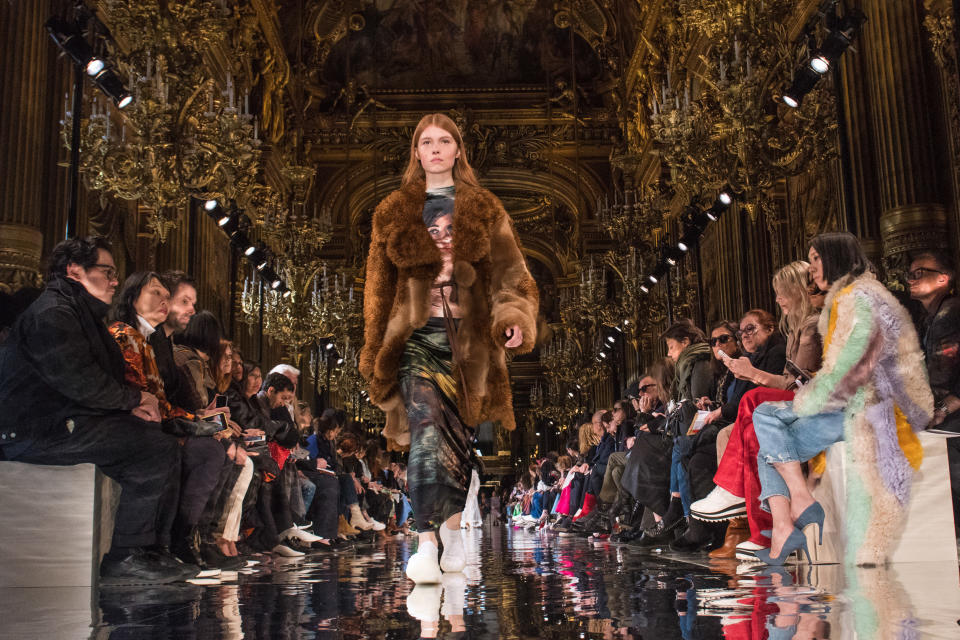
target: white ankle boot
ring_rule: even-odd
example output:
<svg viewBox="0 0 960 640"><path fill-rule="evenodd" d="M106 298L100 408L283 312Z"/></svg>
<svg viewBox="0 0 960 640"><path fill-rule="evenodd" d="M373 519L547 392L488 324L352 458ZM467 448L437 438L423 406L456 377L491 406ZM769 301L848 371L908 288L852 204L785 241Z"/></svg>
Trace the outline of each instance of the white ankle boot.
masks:
<svg viewBox="0 0 960 640"><path fill-rule="evenodd" d="M438 561L439 550L434 542L419 542L418 551L408 559L406 570L406 576L417 584L439 584L442 576L440 565Z"/></svg>
<svg viewBox="0 0 960 640"><path fill-rule="evenodd" d="M439 533L440 539L443 545L443 552L440 562L440 568L445 572L462 572L466 565L466 554L463 543L461 532L459 528L454 530L450 529L444 524L439 527Z"/></svg>
<svg viewBox="0 0 960 640"><path fill-rule="evenodd" d="M367 522L367 521L363 516L358 504L352 504L350 507L350 515L351 515L349 523L354 528L365 531L373 529L373 525Z"/></svg>

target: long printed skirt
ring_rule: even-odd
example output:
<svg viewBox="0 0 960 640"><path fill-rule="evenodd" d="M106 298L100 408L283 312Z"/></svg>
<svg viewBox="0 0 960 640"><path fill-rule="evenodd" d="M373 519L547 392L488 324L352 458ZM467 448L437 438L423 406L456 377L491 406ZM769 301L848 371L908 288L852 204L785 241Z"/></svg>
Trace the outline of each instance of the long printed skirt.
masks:
<svg viewBox="0 0 960 640"><path fill-rule="evenodd" d="M452 516L463 511L476 458L473 451L474 429L464 424L458 414L456 381L452 374L452 354L442 318L431 318L424 327L415 331L407 342L402 358L399 375L401 390L408 416L411 438L407 473L410 498L417 529L422 532L435 529Z"/></svg>

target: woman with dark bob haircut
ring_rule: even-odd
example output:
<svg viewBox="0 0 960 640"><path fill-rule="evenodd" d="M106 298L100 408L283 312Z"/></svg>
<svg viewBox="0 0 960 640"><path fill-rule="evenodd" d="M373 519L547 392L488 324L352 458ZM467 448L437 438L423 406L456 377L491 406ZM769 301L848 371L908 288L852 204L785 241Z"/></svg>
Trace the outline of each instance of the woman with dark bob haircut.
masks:
<svg viewBox="0 0 960 640"><path fill-rule="evenodd" d="M908 313L874 275L857 239L849 233L828 233L813 238L809 251L810 275L818 288L829 292L818 325L825 347L822 366L816 376L797 391L792 401L762 403L754 412L753 421L759 445L758 461L762 507L771 512L773 523L770 549L756 551L757 558L768 564L782 565L791 552L807 548L803 528L816 522L822 536L825 513L808 488L800 465L837 442L845 443L846 504L850 505L843 517L846 564L883 565L897 542L908 507L912 477L922 458L922 447L914 432L925 428L933 414L933 400L917 335Z"/></svg>

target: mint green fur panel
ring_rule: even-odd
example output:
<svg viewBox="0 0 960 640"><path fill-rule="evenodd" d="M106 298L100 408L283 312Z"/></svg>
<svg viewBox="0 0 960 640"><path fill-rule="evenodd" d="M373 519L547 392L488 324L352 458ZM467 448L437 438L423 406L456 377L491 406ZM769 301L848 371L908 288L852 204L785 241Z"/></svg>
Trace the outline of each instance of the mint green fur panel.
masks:
<svg viewBox="0 0 960 640"><path fill-rule="evenodd" d="M844 422L844 442L846 461L845 465L846 485L846 512L845 516L846 542L844 563L849 566L856 565L856 556L865 539L872 512L872 497L868 492L864 482L857 470L858 466L857 454L854 448L854 424L857 416L863 412L866 400L866 391L861 388L849 401Z"/></svg>
<svg viewBox="0 0 960 640"><path fill-rule="evenodd" d="M854 295L854 321L849 334L843 342L838 342L839 337L834 335L829 348L831 351L840 350L830 371L817 374L809 384L802 397L802 411L798 411L798 415L811 415L825 411L833 393L842 380L861 359L865 355L873 328L873 322L869 300L852 292L846 295Z"/></svg>

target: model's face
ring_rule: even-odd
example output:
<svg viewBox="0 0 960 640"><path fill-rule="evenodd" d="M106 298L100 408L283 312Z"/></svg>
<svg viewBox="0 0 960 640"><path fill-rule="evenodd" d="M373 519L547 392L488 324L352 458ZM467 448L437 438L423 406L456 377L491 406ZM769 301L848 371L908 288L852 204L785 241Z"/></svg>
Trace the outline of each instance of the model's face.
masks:
<svg viewBox="0 0 960 640"><path fill-rule="evenodd" d="M808 253L809 271L810 275L814 282L820 290L825 291L829 288L829 283L824 279L823 268L820 255L811 245Z"/></svg>
<svg viewBox="0 0 960 640"><path fill-rule="evenodd" d="M98 249L97 262L93 265L86 269L77 264L69 264L66 269L68 277L81 283L89 294L106 304L111 304L119 282L114 261L111 254L103 249Z"/></svg>
<svg viewBox="0 0 960 640"><path fill-rule="evenodd" d="M142 289L134 304L134 308L137 314L144 318L152 327L156 327L166 320L168 313L169 292L157 278L152 278Z"/></svg>
<svg viewBox="0 0 960 640"><path fill-rule="evenodd" d="M426 173L437 175L450 174L459 155L459 150L453 135L442 128L432 125L424 129L417 143L416 155Z"/></svg>
<svg viewBox="0 0 960 640"><path fill-rule="evenodd" d="M191 285L187 284L181 284L172 295L169 302L169 312L165 323L168 328L174 332L182 331L186 329L191 317L195 314L196 310L197 293L195 288Z"/></svg>
<svg viewBox="0 0 960 640"><path fill-rule="evenodd" d="M712 331L709 342L715 359L720 360L720 352L724 352L730 357L737 355L738 349L735 337L724 327L718 327Z"/></svg>
<svg viewBox="0 0 960 640"><path fill-rule="evenodd" d="M667 353L668 357L675 362L677 362L681 353L690 343L689 339L685 338L682 340L676 340L669 338L666 339Z"/></svg>
<svg viewBox="0 0 960 640"><path fill-rule="evenodd" d="M934 259L924 256L912 261L907 277L911 297L915 299L921 299L929 296L948 292L950 284L948 276L942 273L940 268Z"/></svg>
<svg viewBox="0 0 960 640"><path fill-rule="evenodd" d="M453 219L452 215L448 214L439 217L428 227L428 231L435 243L442 253L450 253L452 250L453 226Z"/></svg>

